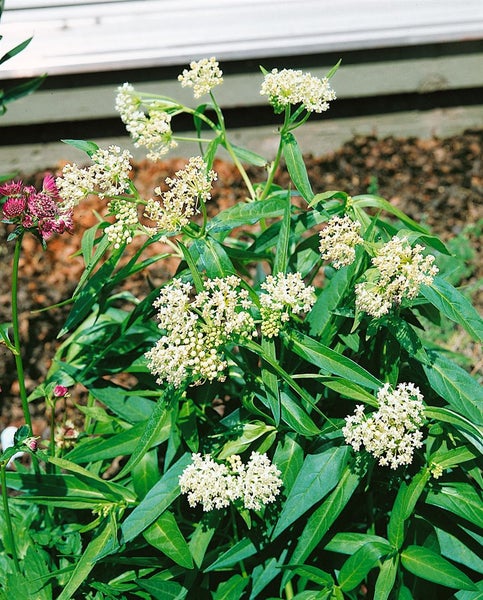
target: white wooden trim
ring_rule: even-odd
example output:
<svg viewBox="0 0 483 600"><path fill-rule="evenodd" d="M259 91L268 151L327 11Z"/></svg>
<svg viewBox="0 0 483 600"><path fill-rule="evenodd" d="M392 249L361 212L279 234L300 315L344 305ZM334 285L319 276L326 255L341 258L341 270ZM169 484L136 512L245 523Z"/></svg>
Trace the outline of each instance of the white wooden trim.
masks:
<svg viewBox="0 0 483 600"><path fill-rule="evenodd" d="M239 60L279 56L288 56L466 40L483 40L483 0L107 0L103 2L64 0L6 0L6 7L0 23L0 32L3 36L1 48L7 48L33 34L33 40L25 51L2 65L0 72L2 79L28 77L46 72L52 75L59 74L185 64L193 59L214 55L221 60Z"/></svg>

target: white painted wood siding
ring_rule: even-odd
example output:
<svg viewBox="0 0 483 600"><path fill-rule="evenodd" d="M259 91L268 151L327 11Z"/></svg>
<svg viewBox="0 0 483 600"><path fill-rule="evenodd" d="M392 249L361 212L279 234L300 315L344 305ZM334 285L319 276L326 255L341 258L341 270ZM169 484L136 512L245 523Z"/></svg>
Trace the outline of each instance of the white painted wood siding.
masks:
<svg viewBox="0 0 483 600"><path fill-rule="evenodd" d="M220 60L230 60L299 55L455 41L483 40L483 0L105 0L101 2L90 0L5 0L5 9L0 24L2 47L8 48L30 36L34 36L29 48L2 66L1 79L28 77L46 72L50 75L154 66L183 65L193 59L214 55Z"/></svg>

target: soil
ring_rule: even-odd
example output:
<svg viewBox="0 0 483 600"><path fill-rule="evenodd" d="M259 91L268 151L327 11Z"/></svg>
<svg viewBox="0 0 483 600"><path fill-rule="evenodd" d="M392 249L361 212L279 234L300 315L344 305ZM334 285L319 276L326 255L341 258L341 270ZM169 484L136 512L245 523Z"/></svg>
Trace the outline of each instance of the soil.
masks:
<svg viewBox="0 0 483 600"><path fill-rule="evenodd" d="M471 284L474 289L473 298L478 308L483 308L483 296L476 286L482 275L481 248L478 232L483 218L483 130L474 130L448 139L436 139L355 137L333 153L321 157L305 156L310 179L315 193L339 189L354 195L371 191L385 198L414 219L426 224L446 242L465 232L470 247L465 284ZM85 229L96 222L92 209L102 212L100 201L93 199L76 209L76 230L73 236L59 236L49 241L47 250L43 251L32 235L24 238L20 268L19 297L21 332L27 388L30 393L43 379L58 343L57 336L69 309L68 305L39 312L42 308L57 304L70 297L82 271L82 261L73 255L80 246L80 238ZM13 358L5 346L0 345L1 430L8 425L19 425L23 422ZM137 188L144 197L151 197L155 188L185 164L183 159L172 159L153 163L146 161L133 163L133 175ZM214 166L219 178L214 187L212 205L222 209L240 200L246 193L243 183L234 168L227 162L217 161ZM6 225L0 224L1 245L0 250L0 323L11 319L11 289L10 268L14 244L5 242L9 231ZM44 402L38 401L31 404L35 434L45 434L47 427ZM470 356L471 370L476 371L481 365L481 353L463 337L458 342ZM174 265L167 262L157 273L156 285L173 273ZM41 185L43 173L21 173L23 182ZM142 293L148 288L142 277L133 281L134 293ZM75 415L75 397L59 410ZM277 180L282 185L288 185L288 174L281 168ZM261 178L260 170L250 169L250 176ZM58 174L63 166L60 162L50 170Z"/></svg>

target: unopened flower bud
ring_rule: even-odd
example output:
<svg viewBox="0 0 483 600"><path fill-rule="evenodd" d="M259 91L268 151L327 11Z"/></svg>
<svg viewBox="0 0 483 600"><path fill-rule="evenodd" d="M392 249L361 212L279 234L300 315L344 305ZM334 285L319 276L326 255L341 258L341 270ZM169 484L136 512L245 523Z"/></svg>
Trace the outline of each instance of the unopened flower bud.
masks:
<svg viewBox="0 0 483 600"><path fill-rule="evenodd" d="M33 452L35 452L38 450L38 446L37 437L29 437L24 440L23 443L26 446Z"/></svg>
<svg viewBox="0 0 483 600"><path fill-rule="evenodd" d="M62 385L56 385L53 392L54 397L58 398L63 397L67 397L68 395L68 388Z"/></svg>

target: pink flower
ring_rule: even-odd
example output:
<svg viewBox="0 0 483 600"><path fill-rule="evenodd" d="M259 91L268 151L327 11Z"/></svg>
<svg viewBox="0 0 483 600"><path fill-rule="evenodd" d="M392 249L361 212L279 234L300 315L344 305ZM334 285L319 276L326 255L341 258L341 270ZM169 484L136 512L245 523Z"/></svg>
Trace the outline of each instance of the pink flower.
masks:
<svg viewBox="0 0 483 600"><path fill-rule="evenodd" d="M26 199L22 196L10 196L6 201L3 206L3 217L8 220L17 218L21 216L24 212L26 208Z"/></svg>
<svg viewBox="0 0 483 600"><path fill-rule="evenodd" d="M66 397L68 393L68 388L62 385L56 385L53 392L54 397Z"/></svg>
<svg viewBox="0 0 483 600"><path fill-rule="evenodd" d="M60 195L53 175L49 173L50 174L46 174L43 180L42 189L44 193L51 197L57 199L55 200L60 200Z"/></svg>
<svg viewBox="0 0 483 600"><path fill-rule="evenodd" d="M58 208L56 203L50 196L42 192L30 194L27 199L28 208L30 213L39 219L43 219L55 217L58 213Z"/></svg>
<svg viewBox="0 0 483 600"><path fill-rule="evenodd" d="M23 181L11 181L0 185L0 195L5 196L17 196L21 194L23 186Z"/></svg>

